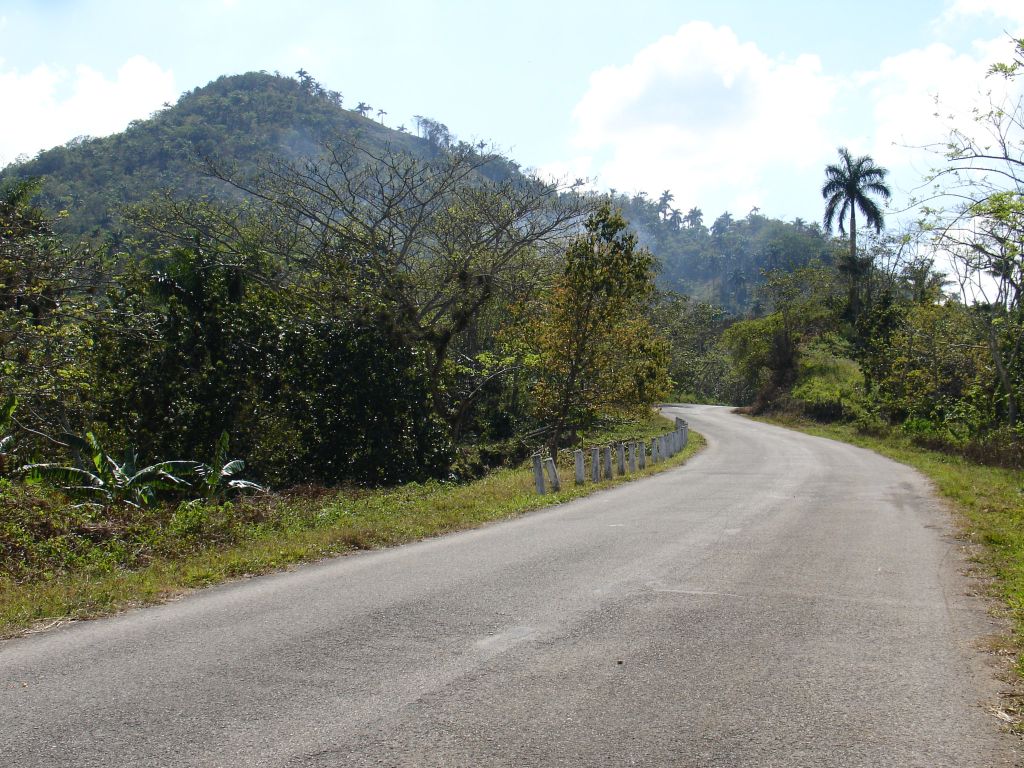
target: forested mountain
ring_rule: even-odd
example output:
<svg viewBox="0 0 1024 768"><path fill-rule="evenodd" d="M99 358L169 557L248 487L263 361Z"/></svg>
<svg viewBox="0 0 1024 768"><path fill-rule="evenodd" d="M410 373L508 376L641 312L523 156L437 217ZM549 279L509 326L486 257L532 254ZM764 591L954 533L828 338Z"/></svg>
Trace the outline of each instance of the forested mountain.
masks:
<svg viewBox="0 0 1024 768"><path fill-rule="evenodd" d="M101 138L80 137L0 171L0 181L40 177L45 179L37 201L44 210L67 213L55 226L67 236L118 240L125 226L120 214L127 204L144 202L156 192L168 191L176 197L241 197L241 192L209 176L205 164L210 159L230 166L241 176L251 175L265 158L297 160L321 154L325 142L344 135L375 154L387 148L425 159L459 143L443 123L419 116L413 129L389 128L371 116L384 113L361 101L350 110L339 92L328 90L303 71L295 78L252 72L223 78L189 92L148 119L134 121L124 132ZM640 241L660 261L659 286L719 305L735 316L757 311L754 291L766 270L802 267L814 259L829 260L828 239L816 224L789 223L767 218L754 211L739 220L724 212L708 227L699 208L684 215L671 207L672 195L665 191L657 202L643 195L613 197L637 233ZM520 174L516 162L493 154L481 171L497 180Z"/></svg>
<svg viewBox="0 0 1024 768"><path fill-rule="evenodd" d="M721 307L732 315L759 314L761 310L756 288L764 282L765 274L774 270L792 271L816 262L829 265L833 261L831 240L816 222L809 224L798 219L791 223L762 216L755 208L745 218L737 219L727 212L721 214L707 227L701 209L693 208L685 215L673 208L671 191L664 191L657 202L643 195L615 197L615 202L623 211L637 232L641 243L657 256L661 264L658 282L663 289L681 293Z"/></svg>
<svg viewBox="0 0 1024 768"><path fill-rule="evenodd" d="M9 166L0 173L0 182L14 178L44 177L45 181L38 203L47 210L67 212L58 229L69 235L103 236L118 230L122 224L118 214L125 204L142 202L157 191L169 190L177 196L224 195L231 191L204 173L204 163L208 158L232 164L245 175L254 170L261 158L272 157L291 160L318 155L325 141L336 136L350 136L364 148L377 152L386 146L426 158L454 141L445 124L419 116L412 134L403 126L391 129L370 116L387 114L361 101L352 109L345 108L342 94L326 89L302 70L297 79L258 72L222 77L203 87L184 93L175 105L167 105L148 119L133 121L124 132L101 138L79 137L65 144L39 153L35 158ZM503 161L489 164L488 175L500 175L514 170Z"/></svg>

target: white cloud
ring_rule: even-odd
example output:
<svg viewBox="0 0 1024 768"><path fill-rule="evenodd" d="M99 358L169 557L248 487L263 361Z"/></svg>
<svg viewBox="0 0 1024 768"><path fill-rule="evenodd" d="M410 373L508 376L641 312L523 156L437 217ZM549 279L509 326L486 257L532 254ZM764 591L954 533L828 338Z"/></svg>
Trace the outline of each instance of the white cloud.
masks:
<svg viewBox="0 0 1024 768"><path fill-rule="evenodd" d="M78 66L74 73L42 65L24 74L4 67L0 60L0 100L9 116L0 135L0 167L14 160L20 153L31 153L63 143L79 135L103 136L124 129L131 120L145 118L165 102L176 100L178 93L172 73L140 55L126 60L113 79L108 79L99 72L85 65Z"/></svg>
<svg viewBox="0 0 1024 768"><path fill-rule="evenodd" d="M958 52L946 45L938 43L885 58L874 71L860 74L851 80L851 90L859 90L861 99L870 106L872 117L870 128L873 133L866 145L857 149L869 152L882 165L890 169L894 190L900 192L897 206L906 205L911 197L918 197L925 174L943 165L942 150L954 128L967 134L981 136L986 123L972 119L989 111L992 105L1001 103L1012 91L1020 92L1020 85L998 77L986 77L987 69L996 60L1009 58L1010 42L1003 38L991 41L975 41L972 53Z"/></svg>
<svg viewBox="0 0 1024 768"><path fill-rule="evenodd" d="M594 158L585 175L597 175L600 187L653 193L671 188L677 205L685 209L694 205L729 207L743 215L752 204L763 204L755 194L769 174L820 166L834 147L822 128L836 93L837 83L823 74L817 56L804 55L793 59L771 58L753 44L739 41L731 29L693 21L637 53L626 66L605 68L591 75L590 87L573 112L577 130L574 145L579 155Z"/></svg>
<svg viewBox="0 0 1024 768"><path fill-rule="evenodd" d="M1024 5L1018 0L955 0L944 11L937 20L938 26L948 26L953 25L962 20L983 16L993 16L1000 19L1009 21L1018 26L1024 25Z"/></svg>
<svg viewBox="0 0 1024 768"><path fill-rule="evenodd" d="M942 114L969 115L979 96L979 89L985 85L985 75L988 64L966 54L958 53L945 45L936 43L925 48L912 50L883 60L877 70L855 77L855 85L864 89L873 106L875 138L871 152L880 163L899 162L907 147L922 145L942 140L947 132Z"/></svg>
<svg viewBox="0 0 1024 768"><path fill-rule="evenodd" d="M547 170L597 178L597 187L657 195L663 189L673 190L677 207L702 206L708 216L725 209L742 216L755 204L770 215L807 216L820 208L821 171L827 163L834 161L836 146L848 146L855 154L868 153L891 172L895 209L904 206L924 175L942 159L939 154L915 148L944 143L955 120L960 128L970 128L972 111L1010 87L1002 78L985 78L991 63L1011 57L1012 45L1005 36L974 39L963 51L938 42L886 58L866 72L837 74L823 73L819 58L807 54L794 59L769 56L752 43L740 41L731 29L694 21L640 51L626 66L601 68L591 76L590 87L575 108L574 158ZM1008 18L1024 17L1024 5L986 0L958 0L946 14L1003 14Z"/></svg>

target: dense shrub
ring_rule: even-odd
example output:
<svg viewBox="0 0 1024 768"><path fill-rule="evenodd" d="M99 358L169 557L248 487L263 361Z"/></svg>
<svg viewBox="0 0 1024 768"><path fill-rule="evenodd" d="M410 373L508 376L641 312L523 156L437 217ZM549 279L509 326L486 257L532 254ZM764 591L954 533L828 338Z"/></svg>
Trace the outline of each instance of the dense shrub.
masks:
<svg viewBox="0 0 1024 768"><path fill-rule="evenodd" d="M427 364L419 348L405 343L384 325L352 314L333 316L308 305L295 290L266 287L245 270L220 264L216 255L177 249L148 275L140 272L123 280L111 299L127 325L118 329L108 324L97 327L94 361L96 423L107 417L105 443L135 445L144 457L201 459L209 455L223 430L231 434L231 454L247 459L247 472L255 479L275 485L312 481L334 484L345 482L393 483L446 475L452 453L446 427L434 414ZM122 422L110 424L108 414L118 414Z"/></svg>

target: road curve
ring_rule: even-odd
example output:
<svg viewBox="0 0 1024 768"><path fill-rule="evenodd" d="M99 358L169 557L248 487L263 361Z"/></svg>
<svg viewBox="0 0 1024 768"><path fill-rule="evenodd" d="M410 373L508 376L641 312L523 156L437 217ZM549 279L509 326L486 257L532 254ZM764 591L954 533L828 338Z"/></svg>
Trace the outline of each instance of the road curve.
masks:
<svg viewBox="0 0 1024 768"><path fill-rule="evenodd" d="M985 709L996 700L995 682L976 644L994 629L968 586L947 516L919 474L864 450L746 420L718 407L672 407L708 438L708 449L681 468L511 521L394 549L345 557L284 573L209 589L174 603L0 643L0 766L719 766L726 768L909 766L924 768L1014 766L1016 742Z"/></svg>

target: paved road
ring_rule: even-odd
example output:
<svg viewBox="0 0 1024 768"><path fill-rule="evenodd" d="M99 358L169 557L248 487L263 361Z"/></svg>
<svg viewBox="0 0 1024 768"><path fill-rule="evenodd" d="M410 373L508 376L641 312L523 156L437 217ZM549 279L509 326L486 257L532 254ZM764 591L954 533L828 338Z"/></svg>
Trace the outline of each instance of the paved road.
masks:
<svg viewBox="0 0 1024 768"><path fill-rule="evenodd" d="M518 766L924 767L1013 766L1015 742L984 709L998 690L975 643L993 628L959 572L962 564L945 515L915 473L865 451L744 420L721 408L674 408L709 438L709 448L685 467L517 520L396 549L347 557L282 574L210 589L179 602L0 644L0 766Z"/></svg>

